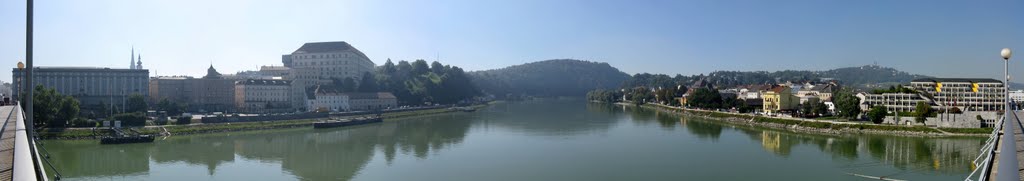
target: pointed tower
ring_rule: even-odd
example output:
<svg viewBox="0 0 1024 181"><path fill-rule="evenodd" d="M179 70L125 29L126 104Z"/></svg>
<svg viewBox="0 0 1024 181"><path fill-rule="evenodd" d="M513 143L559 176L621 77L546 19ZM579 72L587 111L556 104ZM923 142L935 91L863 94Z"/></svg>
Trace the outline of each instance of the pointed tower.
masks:
<svg viewBox="0 0 1024 181"><path fill-rule="evenodd" d="M137 64L135 68L136 69L143 69L141 56L141 52L138 56L138 61L136 62Z"/></svg>
<svg viewBox="0 0 1024 181"><path fill-rule="evenodd" d="M135 59L134 48L132 45L131 54L131 62L129 66L129 69L135 69Z"/></svg>

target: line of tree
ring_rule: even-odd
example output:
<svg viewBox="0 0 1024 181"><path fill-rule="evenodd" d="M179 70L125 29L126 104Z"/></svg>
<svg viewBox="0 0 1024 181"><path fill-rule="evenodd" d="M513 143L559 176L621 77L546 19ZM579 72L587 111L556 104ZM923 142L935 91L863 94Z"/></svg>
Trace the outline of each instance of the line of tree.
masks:
<svg viewBox="0 0 1024 181"><path fill-rule="evenodd" d="M386 91L391 92L396 96L400 105L420 105L424 103L452 104L471 99L481 94L481 92L462 68L456 66L444 65L436 61L429 64L424 60L420 59L412 62L400 61L396 64L389 59L381 66L377 67L375 75L367 72L362 75L359 81L349 78L342 80L335 80L335 84L347 91L370 92Z"/></svg>

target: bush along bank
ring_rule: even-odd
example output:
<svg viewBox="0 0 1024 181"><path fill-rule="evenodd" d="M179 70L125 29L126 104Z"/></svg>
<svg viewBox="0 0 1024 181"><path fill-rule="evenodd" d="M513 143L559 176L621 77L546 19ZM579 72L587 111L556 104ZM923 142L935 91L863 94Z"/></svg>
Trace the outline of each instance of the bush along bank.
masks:
<svg viewBox="0 0 1024 181"><path fill-rule="evenodd" d="M181 135L244 131L309 127L312 123L323 120L313 119L303 119L301 120L267 121L257 122L224 123L212 124L194 124L135 127L133 128L143 134L160 135L162 134ZM72 128L70 129L45 129L39 132L41 139L96 139L91 128ZM436 109L430 109L387 113L381 114L381 118L390 119L427 115L440 114L454 112L460 112L459 110L444 108L438 108ZM363 116L369 116L372 114L363 114L343 117L341 118L351 118ZM485 107L490 104L475 105L471 107L477 109Z"/></svg>
<svg viewBox="0 0 1024 181"><path fill-rule="evenodd" d="M696 110L658 105L651 105L649 104L642 107L657 109L660 111L677 113L683 116L691 116L708 118L731 124L745 125L785 130L802 133L841 134L875 134L905 136L918 136L929 137L952 136L987 136L992 130L992 128L940 128L936 129L923 126L911 126L885 125L845 122L809 121L773 117L755 116L747 114L731 113L714 111ZM632 106L631 104L619 104Z"/></svg>

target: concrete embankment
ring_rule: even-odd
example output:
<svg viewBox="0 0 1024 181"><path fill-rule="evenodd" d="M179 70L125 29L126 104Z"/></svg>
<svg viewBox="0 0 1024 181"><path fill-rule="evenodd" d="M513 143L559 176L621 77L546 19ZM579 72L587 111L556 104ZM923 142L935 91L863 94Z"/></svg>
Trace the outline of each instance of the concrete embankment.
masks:
<svg viewBox="0 0 1024 181"><path fill-rule="evenodd" d="M826 134L830 135L845 134L874 134L904 136L935 137L966 136L987 136L987 133L952 133L934 128L918 126L883 125L866 122L849 122L805 119L799 118L787 118L758 116L747 114L691 109L652 104L646 104L641 106L645 108L654 109L664 112L678 114L682 116L700 117L733 125L749 126L791 131L799 133ZM635 106L637 105L626 103L616 103L617 105L628 106Z"/></svg>

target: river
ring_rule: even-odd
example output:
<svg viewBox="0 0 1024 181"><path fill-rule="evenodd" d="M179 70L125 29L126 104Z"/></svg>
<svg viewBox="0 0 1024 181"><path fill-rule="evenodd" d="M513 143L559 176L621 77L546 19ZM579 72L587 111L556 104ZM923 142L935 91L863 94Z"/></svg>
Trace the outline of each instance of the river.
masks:
<svg viewBox="0 0 1024 181"><path fill-rule="evenodd" d="M471 113L455 113L384 120L384 123L332 129L303 128L179 136L160 138L154 143L113 145L99 145L97 140L43 140L44 146L51 154L51 159L64 180L413 180L739 180L866 180L849 173L909 180L962 180L971 170L971 161L977 156L984 138L926 138L872 135L828 135L795 133L787 131L729 125L701 118L679 116L649 109L590 103L580 100L545 100L497 104Z"/></svg>

